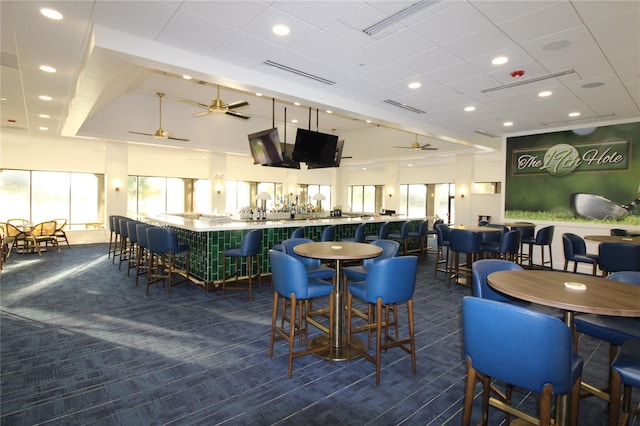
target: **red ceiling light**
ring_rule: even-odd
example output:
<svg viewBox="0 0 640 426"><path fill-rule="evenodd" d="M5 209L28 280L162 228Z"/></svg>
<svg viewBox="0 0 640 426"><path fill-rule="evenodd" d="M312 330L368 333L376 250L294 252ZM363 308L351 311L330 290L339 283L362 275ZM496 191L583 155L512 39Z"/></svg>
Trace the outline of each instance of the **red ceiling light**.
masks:
<svg viewBox="0 0 640 426"><path fill-rule="evenodd" d="M516 78L522 77L525 73L525 71L523 70L515 70L510 73L511 77Z"/></svg>

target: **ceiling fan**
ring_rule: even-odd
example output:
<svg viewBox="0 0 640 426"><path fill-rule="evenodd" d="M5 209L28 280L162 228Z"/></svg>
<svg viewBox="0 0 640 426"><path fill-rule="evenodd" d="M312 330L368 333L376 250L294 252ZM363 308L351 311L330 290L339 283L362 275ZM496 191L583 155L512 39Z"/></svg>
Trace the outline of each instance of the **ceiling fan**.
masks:
<svg viewBox="0 0 640 426"><path fill-rule="evenodd" d="M217 95L216 99L212 100L211 104L207 105L199 102L184 98L178 98L179 101L204 109L205 111L193 114L194 117L199 117L214 113L222 113L243 119L249 119L249 116L234 111L235 109L249 105L248 101L241 101L225 104L220 97L220 84L217 87Z"/></svg>
<svg viewBox="0 0 640 426"><path fill-rule="evenodd" d="M413 150L436 150L439 149L435 147L431 147L431 144L427 143L422 145L418 142L417 137L417 133L415 139L414 143L409 146L394 146L394 148L408 149Z"/></svg>
<svg viewBox="0 0 640 426"><path fill-rule="evenodd" d="M129 131L129 133L149 136L153 136L154 138L163 139L168 139L187 142L190 139L179 138L170 136L169 132L162 130L162 98L166 94L157 92L156 94L159 99L159 127L153 134L149 133L139 132L133 131Z"/></svg>

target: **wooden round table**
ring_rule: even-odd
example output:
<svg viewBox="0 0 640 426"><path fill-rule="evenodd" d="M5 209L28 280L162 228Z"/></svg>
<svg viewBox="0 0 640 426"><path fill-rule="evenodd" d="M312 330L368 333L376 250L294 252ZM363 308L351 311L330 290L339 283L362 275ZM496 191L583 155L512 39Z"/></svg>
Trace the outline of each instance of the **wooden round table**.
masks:
<svg viewBox="0 0 640 426"><path fill-rule="evenodd" d="M640 317L640 286L630 284L588 275L551 271L528 270L502 271L490 274L487 278L489 285L496 290L505 294L524 300L564 310L565 323L573 330L573 320L575 312L581 312L615 316ZM569 405L568 395L558 396L557 425L565 425L567 421L569 412ZM577 284L583 284L585 289L579 289Z"/></svg>
<svg viewBox="0 0 640 426"><path fill-rule="evenodd" d="M619 243L627 243L636 245L640 245L640 237L621 236L601 235L588 235L584 237L585 240L597 242L605 242L610 243L608 242Z"/></svg>
<svg viewBox="0 0 640 426"><path fill-rule="evenodd" d="M342 275L342 260L358 260L377 257L382 253L382 248L369 244L349 242L313 242L298 245L294 247L294 252L299 255L312 258L335 261L336 279L336 288L333 293L334 311L332 341L328 342L326 336L320 336L313 339L309 345L312 347L333 345L333 355L332 360L341 361L349 359L350 355L346 343L346 336L343 336L344 306L344 284ZM357 344L364 350L364 343L352 337L352 344ZM318 356L329 359L329 349L325 352L319 352Z"/></svg>

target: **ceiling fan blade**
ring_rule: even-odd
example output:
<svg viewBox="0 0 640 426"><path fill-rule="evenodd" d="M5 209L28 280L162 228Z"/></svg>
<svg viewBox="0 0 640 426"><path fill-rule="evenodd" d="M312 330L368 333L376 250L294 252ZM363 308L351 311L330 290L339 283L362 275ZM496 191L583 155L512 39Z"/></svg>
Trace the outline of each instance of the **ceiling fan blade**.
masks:
<svg viewBox="0 0 640 426"><path fill-rule="evenodd" d="M153 136L153 134L140 132L133 131L129 131L129 133L148 136Z"/></svg>
<svg viewBox="0 0 640 426"><path fill-rule="evenodd" d="M393 146L394 148L407 149L412 149L412 147L410 146Z"/></svg>
<svg viewBox="0 0 640 426"><path fill-rule="evenodd" d="M244 119L249 119L250 117L246 115L242 114L232 111L225 111L225 115L226 114L239 118Z"/></svg>
<svg viewBox="0 0 640 426"><path fill-rule="evenodd" d="M184 103L195 106L205 109L209 109L209 105L206 105L196 101L185 98L180 98L180 96L177 100L183 103Z"/></svg>
<svg viewBox="0 0 640 426"><path fill-rule="evenodd" d="M425 144L420 147L421 150L436 150L439 148L431 147L431 144Z"/></svg>
<svg viewBox="0 0 640 426"><path fill-rule="evenodd" d="M438 148L432 147L424 147L426 148L422 148L422 150L438 150Z"/></svg>
<svg viewBox="0 0 640 426"><path fill-rule="evenodd" d="M246 101L237 101L239 102L234 102L227 105L226 106L227 109L233 109L247 106L250 104Z"/></svg>
<svg viewBox="0 0 640 426"><path fill-rule="evenodd" d="M201 112L192 114L193 117L200 117L205 116L211 113L212 112L208 110Z"/></svg>
<svg viewBox="0 0 640 426"><path fill-rule="evenodd" d="M172 136L168 136L168 139L179 141L188 142L189 140L189 139L173 137Z"/></svg>

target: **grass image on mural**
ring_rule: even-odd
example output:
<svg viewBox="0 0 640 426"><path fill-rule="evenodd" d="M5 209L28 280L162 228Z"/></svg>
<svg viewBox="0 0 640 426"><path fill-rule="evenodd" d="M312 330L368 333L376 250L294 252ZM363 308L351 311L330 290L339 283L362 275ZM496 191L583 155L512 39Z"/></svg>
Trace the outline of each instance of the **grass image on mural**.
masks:
<svg viewBox="0 0 640 426"><path fill-rule="evenodd" d="M640 123L635 122L585 129L578 129L507 138L506 156L505 203L505 217L513 219L544 220L575 222L596 222L640 225L640 171L633 164L640 165Z"/></svg>

